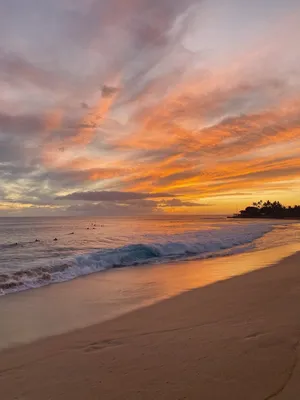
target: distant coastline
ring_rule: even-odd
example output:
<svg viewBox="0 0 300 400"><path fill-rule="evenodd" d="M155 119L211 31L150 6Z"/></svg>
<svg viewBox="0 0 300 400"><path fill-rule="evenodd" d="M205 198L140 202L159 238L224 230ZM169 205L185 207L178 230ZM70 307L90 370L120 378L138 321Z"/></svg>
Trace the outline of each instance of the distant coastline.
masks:
<svg viewBox="0 0 300 400"><path fill-rule="evenodd" d="M290 206L286 206L282 205L279 201L270 202L269 200L265 202L261 201L256 202L242 210L232 216L227 218L241 218L246 219L244 218L259 219L300 219L300 205Z"/></svg>
<svg viewBox="0 0 300 400"><path fill-rule="evenodd" d="M273 219L296 220L300 220L300 217L291 217L283 216L279 217L275 216L242 216L239 214L235 214L231 216L227 216L228 219Z"/></svg>

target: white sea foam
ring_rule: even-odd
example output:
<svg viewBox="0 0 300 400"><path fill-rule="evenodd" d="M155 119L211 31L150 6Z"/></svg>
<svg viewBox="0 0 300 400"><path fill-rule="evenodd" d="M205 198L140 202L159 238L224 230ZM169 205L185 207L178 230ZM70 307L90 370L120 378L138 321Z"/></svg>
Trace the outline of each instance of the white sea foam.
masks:
<svg viewBox="0 0 300 400"><path fill-rule="evenodd" d="M217 229L196 231L173 235L167 235L149 243L137 243L115 248L105 249L103 248L93 252L66 259L62 262L51 265L36 266L32 268L11 273L0 274L0 293L5 294L11 292L19 291L73 279L77 277L109 269L155 263L161 263L192 258L203 258L214 257L226 254L228 255L248 251L251 243L272 230L272 223L251 223L231 226L227 225Z"/></svg>

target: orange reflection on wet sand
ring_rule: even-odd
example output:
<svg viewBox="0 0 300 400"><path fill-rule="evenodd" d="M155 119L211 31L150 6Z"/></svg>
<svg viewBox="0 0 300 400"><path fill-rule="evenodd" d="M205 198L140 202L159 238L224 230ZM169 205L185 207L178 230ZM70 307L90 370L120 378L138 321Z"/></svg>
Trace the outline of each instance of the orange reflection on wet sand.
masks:
<svg viewBox="0 0 300 400"><path fill-rule="evenodd" d="M33 341L45 337L59 334L105 321L141 307L147 306L192 289L200 288L229 278L247 273L276 263L282 259L300 250L300 245L296 243L285 246L277 247L265 250L218 258L152 266L145 266L111 270L71 281L21 293L4 296L0 299L0 319L6 321L0 332L0 348L11 346L21 343Z"/></svg>

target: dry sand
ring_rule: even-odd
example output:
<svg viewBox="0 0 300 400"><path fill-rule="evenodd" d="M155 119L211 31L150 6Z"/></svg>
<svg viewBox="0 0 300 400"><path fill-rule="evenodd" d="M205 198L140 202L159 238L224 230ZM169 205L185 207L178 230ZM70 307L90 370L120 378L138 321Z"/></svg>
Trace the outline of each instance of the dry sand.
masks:
<svg viewBox="0 0 300 400"><path fill-rule="evenodd" d="M300 255L296 254L271 267L192 291L104 323L70 333L46 339L27 345L3 351L0 355L0 400L97 400L126 399L173 400L186 399L195 400L226 399L235 400L300 399L300 361L298 364L300 329Z"/></svg>

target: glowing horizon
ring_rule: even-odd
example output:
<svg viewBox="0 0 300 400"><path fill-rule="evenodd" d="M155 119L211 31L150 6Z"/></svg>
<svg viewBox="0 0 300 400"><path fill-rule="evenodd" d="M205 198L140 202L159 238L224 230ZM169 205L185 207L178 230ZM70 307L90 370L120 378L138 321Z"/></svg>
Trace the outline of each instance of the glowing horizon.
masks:
<svg viewBox="0 0 300 400"><path fill-rule="evenodd" d="M220 5L218 0L62 0L44 1L0 0L0 80L2 97L0 101L0 215L139 215L160 213L217 214L233 213L256 200L278 200L286 204L299 204L300 186L300 51L300 3L296 0L280 0L252 1L226 0ZM89 198L88 192L98 192L96 197Z"/></svg>

